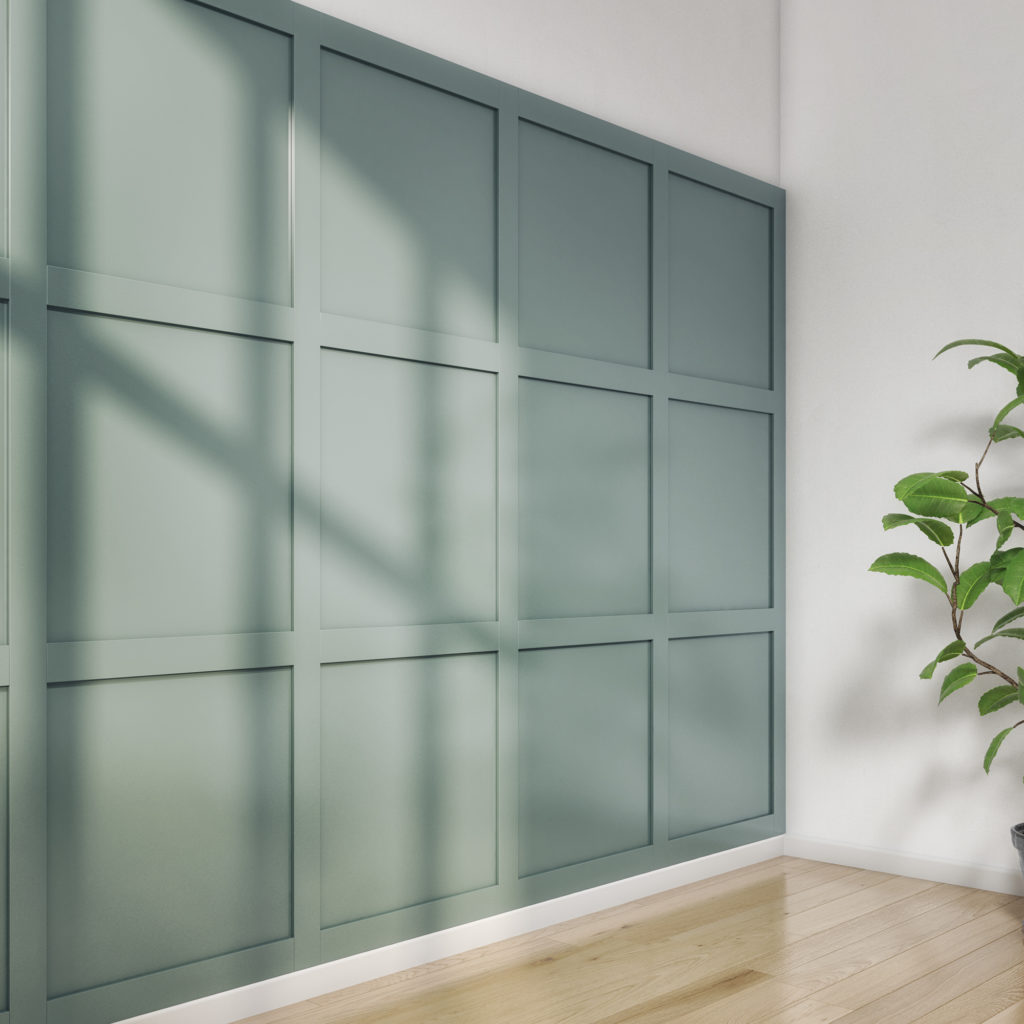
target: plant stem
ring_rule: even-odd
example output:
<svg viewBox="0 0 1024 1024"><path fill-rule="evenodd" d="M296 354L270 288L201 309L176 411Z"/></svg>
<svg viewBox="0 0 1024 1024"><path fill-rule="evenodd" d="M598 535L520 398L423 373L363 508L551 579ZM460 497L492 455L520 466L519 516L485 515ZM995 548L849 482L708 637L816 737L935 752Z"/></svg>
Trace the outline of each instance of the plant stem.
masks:
<svg viewBox="0 0 1024 1024"><path fill-rule="evenodd" d="M977 489L977 497L984 503L979 475L980 467L988 453L993 442L990 438L981 456L975 466L975 481Z"/></svg>
<svg viewBox="0 0 1024 1024"><path fill-rule="evenodd" d="M964 609L957 614L957 592L960 581L960 563L964 526L959 524L954 560L951 562L945 548L942 549L953 576L953 582L950 593L951 613L953 630L957 640L964 644L963 656L969 659L984 670L984 674L995 674L1015 689L1019 689L1020 683L1002 670L978 657L967 645L962 633ZM979 469L992 444L991 439L975 466L975 483L977 487L976 495L985 507L990 508L984 501L979 478Z"/></svg>

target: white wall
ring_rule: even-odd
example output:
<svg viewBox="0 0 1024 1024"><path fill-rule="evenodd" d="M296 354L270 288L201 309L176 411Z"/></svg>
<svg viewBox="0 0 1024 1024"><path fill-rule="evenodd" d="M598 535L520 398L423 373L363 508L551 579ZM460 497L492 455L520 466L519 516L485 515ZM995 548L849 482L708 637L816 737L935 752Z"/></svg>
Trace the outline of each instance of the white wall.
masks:
<svg viewBox="0 0 1024 1024"><path fill-rule="evenodd" d="M890 489L896 478L921 469L968 468L983 448L987 418L1013 394L1011 377L989 366L968 372L955 352L931 363L931 356L944 342L969 335L1024 348L1024 61L1020 60L1024 5L1012 0L784 0L782 23L782 183L788 190L789 266L788 583L788 758L790 834L954 861L1014 868L1007 829L1024 818L1024 728L1009 739L989 778L980 769L987 742L1001 728L1024 716L1011 708L980 721L974 708L981 684L936 707L937 685L917 679L918 671L947 640L943 597L925 584L866 572L874 556L897 549L927 554L928 542L902 530L882 534L879 517L897 509ZM1019 441L993 450L1010 493L1024 494L1024 449ZM973 636L993 620L982 610L974 616Z"/></svg>
<svg viewBox="0 0 1024 1024"><path fill-rule="evenodd" d="M517 0L500 3L458 0L302 0L306 5L685 150L777 184L779 171L778 44L778 0Z"/></svg>

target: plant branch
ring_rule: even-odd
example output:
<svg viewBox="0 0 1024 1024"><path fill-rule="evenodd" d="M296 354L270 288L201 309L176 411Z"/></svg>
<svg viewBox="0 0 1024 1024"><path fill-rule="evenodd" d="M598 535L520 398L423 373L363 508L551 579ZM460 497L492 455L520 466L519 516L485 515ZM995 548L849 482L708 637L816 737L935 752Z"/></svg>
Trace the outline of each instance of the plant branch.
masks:
<svg viewBox="0 0 1024 1024"><path fill-rule="evenodd" d="M984 504L984 499L980 482L980 467L988 453L993 442L990 438L981 456L975 466L975 482L977 489L977 496Z"/></svg>

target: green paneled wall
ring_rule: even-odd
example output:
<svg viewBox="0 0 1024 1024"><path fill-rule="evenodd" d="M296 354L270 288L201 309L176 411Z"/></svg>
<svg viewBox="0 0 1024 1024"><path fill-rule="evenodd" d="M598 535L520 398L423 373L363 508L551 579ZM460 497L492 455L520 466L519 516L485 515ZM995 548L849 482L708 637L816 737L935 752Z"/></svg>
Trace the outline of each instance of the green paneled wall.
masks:
<svg viewBox="0 0 1024 1024"><path fill-rule="evenodd" d="M281 0L0 0L0 50L9 53L0 90L0 265L0 1024L103 1024L783 832L783 194L775 188Z"/></svg>

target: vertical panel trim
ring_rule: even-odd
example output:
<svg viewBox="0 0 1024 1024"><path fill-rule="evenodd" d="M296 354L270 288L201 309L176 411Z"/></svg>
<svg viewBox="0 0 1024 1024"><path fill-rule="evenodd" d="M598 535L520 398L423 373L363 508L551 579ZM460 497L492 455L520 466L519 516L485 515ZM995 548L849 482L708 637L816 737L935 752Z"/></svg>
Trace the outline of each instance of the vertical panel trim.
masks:
<svg viewBox="0 0 1024 1024"><path fill-rule="evenodd" d="M498 715L497 814L498 885L508 891L518 879L518 423L518 315L519 117L517 91L505 86L497 113L496 195L497 202L497 335L499 359L498 386L497 462L498 518L497 573L499 634L497 711Z"/></svg>
<svg viewBox="0 0 1024 1024"><path fill-rule="evenodd" d="M297 334L293 352L293 461L294 601L295 661L293 679L293 923L295 942L295 968L301 970L321 962L320 710L321 540L320 503L320 253L320 95L321 52L313 12L298 8L293 56L294 82L293 124L294 294Z"/></svg>
<svg viewBox="0 0 1024 1024"><path fill-rule="evenodd" d="M780 620L772 636L773 794L773 816L779 833L785 832L786 815L785 701L786 697L786 592L785 581L786 551L786 480L785 459L786 445L784 412L780 411L772 415L772 481L773 487L772 528L772 565L773 607ZM772 249L772 386L784 411L786 375L785 329L786 273L785 263L786 243L786 201L784 193L779 193L771 213Z"/></svg>
<svg viewBox="0 0 1024 1024"><path fill-rule="evenodd" d="M46 1014L46 700L45 677L46 602L46 276L46 56L47 4L43 0L10 0L10 36L18 42L10 47L10 139L11 143L10 194L18 197L10 206L11 299L10 306L10 530L17 543L11 545L10 578L10 636L11 670L10 703L10 873L16 884L10 885L10 1004L13 1018L21 1024L42 1024Z"/></svg>

